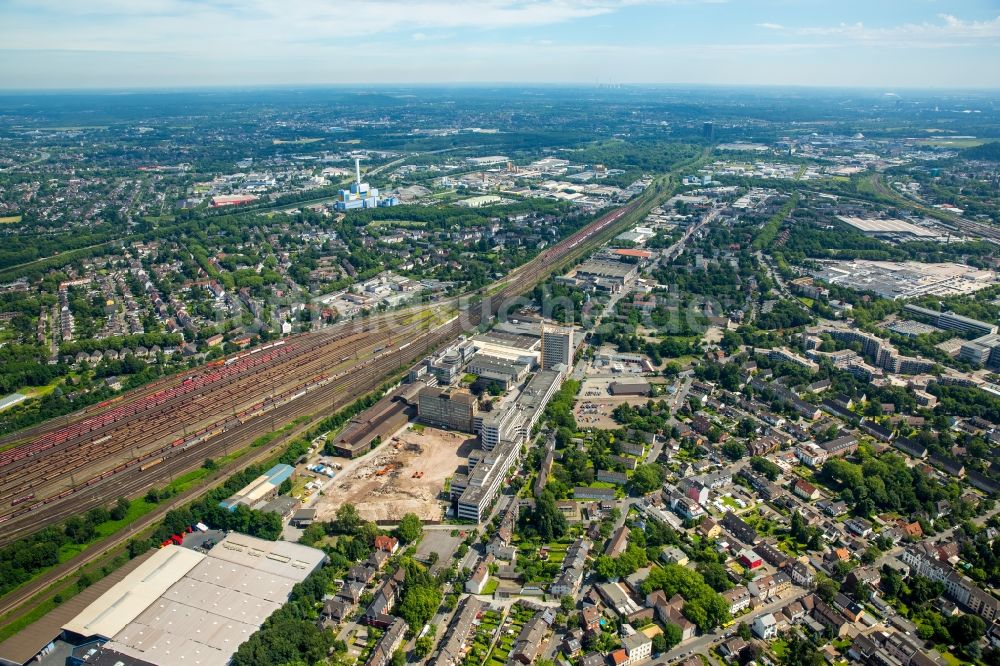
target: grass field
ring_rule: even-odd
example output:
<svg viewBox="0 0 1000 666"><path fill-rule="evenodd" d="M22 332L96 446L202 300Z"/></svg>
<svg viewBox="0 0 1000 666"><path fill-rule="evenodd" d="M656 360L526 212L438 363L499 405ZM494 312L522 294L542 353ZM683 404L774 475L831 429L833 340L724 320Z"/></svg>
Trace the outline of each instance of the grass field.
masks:
<svg viewBox="0 0 1000 666"><path fill-rule="evenodd" d="M23 216L19 215L15 215L9 216L0 217L0 224L13 224L21 222Z"/></svg>
<svg viewBox="0 0 1000 666"><path fill-rule="evenodd" d="M962 149L976 147L987 143L985 139L967 138L956 138L952 139L944 137L939 138L924 139L917 142L919 145L931 147L951 148Z"/></svg>
<svg viewBox="0 0 1000 666"><path fill-rule="evenodd" d="M272 141L273 145L299 145L308 144L324 140L320 137L315 137L313 138L303 138L292 140L287 140L275 139Z"/></svg>

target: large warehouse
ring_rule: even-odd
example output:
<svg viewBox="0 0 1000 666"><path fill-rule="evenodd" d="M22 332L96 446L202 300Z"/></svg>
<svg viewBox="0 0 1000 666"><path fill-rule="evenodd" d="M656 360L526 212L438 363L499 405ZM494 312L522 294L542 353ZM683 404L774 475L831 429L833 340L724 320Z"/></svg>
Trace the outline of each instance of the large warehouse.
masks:
<svg viewBox="0 0 1000 666"><path fill-rule="evenodd" d="M69 636L108 640L102 650L160 665L224 666L242 643L262 625L266 618L286 602L293 587L322 565L326 556L321 550L287 542L273 542L231 532L206 554L175 545L162 548L65 625L62 630Z"/></svg>

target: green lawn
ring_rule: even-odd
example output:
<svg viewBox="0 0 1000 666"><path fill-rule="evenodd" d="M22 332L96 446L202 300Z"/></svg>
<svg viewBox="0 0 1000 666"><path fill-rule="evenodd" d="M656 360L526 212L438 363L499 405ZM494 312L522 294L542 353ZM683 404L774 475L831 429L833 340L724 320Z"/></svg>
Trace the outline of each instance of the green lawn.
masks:
<svg viewBox="0 0 1000 666"><path fill-rule="evenodd" d="M949 666L960 666L965 663L961 660L949 652L945 651L946 652L941 652L942 657Z"/></svg>
<svg viewBox="0 0 1000 666"><path fill-rule="evenodd" d="M956 148L956 149L976 147L984 144L987 140L970 138L966 139L952 139L945 137L940 138L926 139L916 142L920 145L935 147Z"/></svg>

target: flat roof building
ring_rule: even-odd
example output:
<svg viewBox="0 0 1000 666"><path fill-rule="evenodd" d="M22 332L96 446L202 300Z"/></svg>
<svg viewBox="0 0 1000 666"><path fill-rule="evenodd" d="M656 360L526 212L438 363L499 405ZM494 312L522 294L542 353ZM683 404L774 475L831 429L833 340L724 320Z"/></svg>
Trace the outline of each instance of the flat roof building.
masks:
<svg viewBox="0 0 1000 666"><path fill-rule="evenodd" d="M220 502L220 506L233 512L241 503L253 509L262 506L277 497L280 486L286 479L290 479L295 471L292 466L285 464L277 464L229 498Z"/></svg>
<svg viewBox="0 0 1000 666"><path fill-rule="evenodd" d="M64 632L85 638L106 639L105 650L156 665L197 664L205 666L224 666L242 643L260 627L270 614L287 601L293 587L321 566L327 558L322 551L290 542L273 542L231 532L206 554L171 544L158 551L64 626Z"/></svg>
<svg viewBox="0 0 1000 666"><path fill-rule="evenodd" d="M543 325L541 333L541 347L542 351L541 366L543 370L550 370L559 364L564 365L567 369L571 369L573 365L574 348L573 343L573 329L547 326Z"/></svg>
<svg viewBox="0 0 1000 666"><path fill-rule="evenodd" d="M612 260L591 259L578 266L575 273L576 277L593 281L598 286L602 285L619 288L638 274L638 265Z"/></svg>
<svg viewBox="0 0 1000 666"><path fill-rule="evenodd" d="M960 315L953 312L941 312L912 304L906 304L904 308L904 313L926 319L939 328L949 330L957 330L963 333L972 333L979 337L998 333L998 325L984 322Z"/></svg>
<svg viewBox="0 0 1000 666"><path fill-rule="evenodd" d="M478 405L475 396L465 391L451 390L444 390L434 387L429 387L421 390L418 396L418 418L428 424L465 432L473 432L475 419L478 413Z"/></svg>
<svg viewBox="0 0 1000 666"><path fill-rule="evenodd" d="M511 386L523 380L530 370L531 365L528 361L511 360L481 353L477 353L472 357L466 369L470 373L476 375L481 381L499 384L504 391Z"/></svg>

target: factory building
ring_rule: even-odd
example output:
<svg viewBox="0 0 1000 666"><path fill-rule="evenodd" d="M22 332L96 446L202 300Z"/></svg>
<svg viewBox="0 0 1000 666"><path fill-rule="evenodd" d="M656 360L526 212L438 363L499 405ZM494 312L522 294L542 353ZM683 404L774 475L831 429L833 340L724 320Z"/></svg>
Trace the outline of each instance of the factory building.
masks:
<svg viewBox="0 0 1000 666"><path fill-rule="evenodd" d="M220 502L220 506L230 511L235 511L238 505L245 505L252 509L259 508L277 497L280 485L287 479L291 478L294 472L294 468L286 464L278 464L260 476L229 498Z"/></svg>
<svg viewBox="0 0 1000 666"><path fill-rule="evenodd" d="M550 370L561 364L570 370L573 365L573 330L569 328L548 327L543 325L541 333L541 366L543 370Z"/></svg>
<svg viewBox="0 0 1000 666"><path fill-rule="evenodd" d="M337 455L352 459L365 454L380 442L388 438L417 414L418 392L429 384L423 379L418 378L414 383L400 387L381 399L373 406L351 420L341 433L333 442L332 446Z"/></svg>
<svg viewBox="0 0 1000 666"><path fill-rule="evenodd" d="M487 385L493 382L505 391L523 380L527 375L531 367L531 360L510 360L500 357L477 353L469 362L466 371L477 376L479 382Z"/></svg>
<svg viewBox="0 0 1000 666"><path fill-rule="evenodd" d="M64 635L70 638L106 641L98 650L108 663L146 663L156 665L198 664L202 666L225 666L238 647L257 631L267 618L287 601L293 587L322 566L327 556L320 550L289 542L273 542L237 533L230 533L206 553L170 544L157 551L62 627Z"/></svg>
<svg viewBox="0 0 1000 666"><path fill-rule="evenodd" d="M621 290L625 284L636 277L638 273L638 265L618 261L601 259L592 259L583 263L576 269L574 277L585 282L589 282L594 287L605 291L616 292Z"/></svg>
<svg viewBox="0 0 1000 666"><path fill-rule="evenodd" d="M506 164L509 160L508 156L496 155L490 155L492 156L472 157L466 158L466 161L470 166L477 167L489 166L501 164Z"/></svg>
<svg viewBox="0 0 1000 666"><path fill-rule="evenodd" d="M436 426L447 428L464 432L473 432L475 420L478 413L478 406L476 398L470 393L463 391L450 391L432 387L421 389L418 395L418 417L420 421Z"/></svg>

